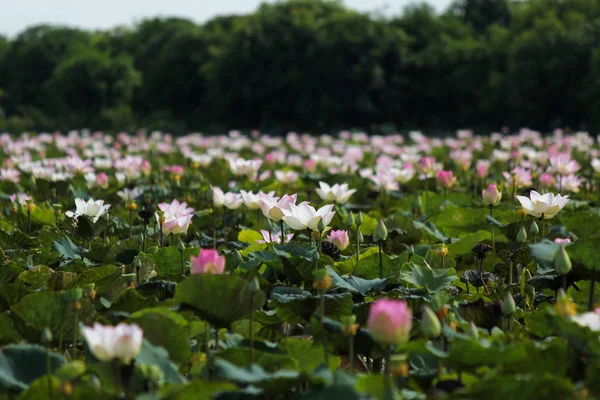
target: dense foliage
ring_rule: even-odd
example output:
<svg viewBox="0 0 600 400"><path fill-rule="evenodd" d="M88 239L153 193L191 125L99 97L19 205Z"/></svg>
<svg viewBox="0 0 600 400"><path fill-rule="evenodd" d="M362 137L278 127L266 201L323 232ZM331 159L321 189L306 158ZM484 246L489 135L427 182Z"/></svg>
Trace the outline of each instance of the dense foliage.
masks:
<svg viewBox="0 0 600 400"><path fill-rule="evenodd" d="M600 266L596 252L600 234L600 146L588 133L543 135L525 129L514 135L475 136L467 130L445 139L430 139L421 134L372 136L361 133L316 137L291 133L284 137L191 134L177 138L161 133L113 136L74 131L67 135L1 135L0 202L0 399L350 399L567 399L600 397L600 311L595 286Z"/></svg>
<svg viewBox="0 0 600 400"><path fill-rule="evenodd" d="M337 2L321 0L294 0L263 5L251 15L218 17L200 25L184 19L149 19L131 27L93 33L59 26L35 26L10 39L0 38L0 130L20 131L25 130L93 128L113 130L145 127L182 133L195 130L222 131L233 126L242 129L264 129L280 133L295 129L323 132L338 129L358 128L387 132L396 129L432 128L438 129L518 127L525 126L545 130L560 127L599 129L597 100L600 96L600 3L595 0L458 0L440 16L428 5L412 5L401 15L389 18L358 13Z"/></svg>

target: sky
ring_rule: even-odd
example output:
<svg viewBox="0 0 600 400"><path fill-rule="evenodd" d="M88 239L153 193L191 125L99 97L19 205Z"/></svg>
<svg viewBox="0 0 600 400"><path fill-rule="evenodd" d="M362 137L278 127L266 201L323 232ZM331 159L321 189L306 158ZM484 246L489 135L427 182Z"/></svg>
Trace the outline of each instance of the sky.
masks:
<svg viewBox="0 0 600 400"><path fill-rule="evenodd" d="M28 27L37 24L46 23L67 25L87 29L102 29L111 28L118 25L129 25L146 17L163 16L177 16L189 18L198 22L203 22L217 15L228 14L243 14L252 12L264 1L258 0L0 0L0 34L14 36ZM387 14L397 14L407 5L415 0L343 0L347 6L363 11L383 11ZM426 0L441 11L450 4L452 0ZM267 2L274 2L278 0L267 0Z"/></svg>

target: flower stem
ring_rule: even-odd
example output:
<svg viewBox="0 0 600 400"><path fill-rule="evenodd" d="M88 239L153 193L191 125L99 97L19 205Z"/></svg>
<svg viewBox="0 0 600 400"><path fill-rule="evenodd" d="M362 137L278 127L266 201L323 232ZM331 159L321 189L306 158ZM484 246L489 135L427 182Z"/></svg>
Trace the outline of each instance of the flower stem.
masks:
<svg viewBox="0 0 600 400"><path fill-rule="evenodd" d="M378 245L379 249L379 279L383 279L383 255L382 246L383 242L381 240Z"/></svg>
<svg viewBox="0 0 600 400"><path fill-rule="evenodd" d="M208 371L208 379L210 380L212 376L212 365L211 361L212 357L210 346L210 332L211 328L209 323L205 321L205 350L207 359Z"/></svg>
<svg viewBox="0 0 600 400"><path fill-rule="evenodd" d="M593 311L594 301L594 293L595 289L596 279L595 269L591 269L591 282L589 291L588 306L588 311Z"/></svg>
<svg viewBox="0 0 600 400"><path fill-rule="evenodd" d="M47 369L48 383L49 399L52 400L54 399L54 394L52 386L52 369L51 365L50 348L50 344L48 344L48 346L46 350L46 367Z"/></svg>
<svg viewBox="0 0 600 400"><path fill-rule="evenodd" d="M147 226L147 222L148 221L144 220L144 224L143 235L142 240L143 238L142 245L142 250L144 253L146 248L146 244ZM162 225L161 226L162 228Z"/></svg>
<svg viewBox="0 0 600 400"><path fill-rule="evenodd" d="M384 399L387 400L392 400L393 398L392 386L391 375L391 345L386 350L385 360L384 381L385 394Z"/></svg>
<svg viewBox="0 0 600 400"><path fill-rule="evenodd" d="M281 244L283 245L285 244L284 235L284 223L283 218L281 221L280 219L281 236Z"/></svg>
<svg viewBox="0 0 600 400"><path fill-rule="evenodd" d="M321 289L320 291L321 296L320 303L320 323L323 336L322 340L323 340L324 359L326 368L329 368L327 345L327 338L325 329L324 325L325 313L325 290Z"/></svg>
<svg viewBox="0 0 600 400"><path fill-rule="evenodd" d="M213 240L213 248L215 249L217 248L216 231L216 209L213 202L212 209L212 220Z"/></svg>
<svg viewBox="0 0 600 400"><path fill-rule="evenodd" d="M181 269L181 274L185 279L185 266L184 251L180 251L180 255Z"/></svg>
<svg viewBox="0 0 600 400"><path fill-rule="evenodd" d="M357 225L356 240L356 258L357 262L359 261L360 247L360 227L361 226Z"/></svg>
<svg viewBox="0 0 600 400"><path fill-rule="evenodd" d="M494 255L496 254L495 237L495 233L494 226L495 225L491 224L491 228L492 246L492 254ZM490 217L493 217L493 206L491 205L489 206L490 212Z"/></svg>
<svg viewBox="0 0 600 400"><path fill-rule="evenodd" d="M27 234L30 235L31 233L31 211L28 207L27 214Z"/></svg>
<svg viewBox="0 0 600 400"><path fill-rule="evenodd" d="M132 236L132 226L133 214L133 210L130 209L129 212L129 236L130 240Z"/></svg>
<svg viewBox="0 0 600 400"><path fill-rule="evenodd" d="M249 365L253 364L254 355L253 330L253 310L254 296L254 292L250 292L250 296L249 321L249 339L250 343L249 356Z"/></svg>

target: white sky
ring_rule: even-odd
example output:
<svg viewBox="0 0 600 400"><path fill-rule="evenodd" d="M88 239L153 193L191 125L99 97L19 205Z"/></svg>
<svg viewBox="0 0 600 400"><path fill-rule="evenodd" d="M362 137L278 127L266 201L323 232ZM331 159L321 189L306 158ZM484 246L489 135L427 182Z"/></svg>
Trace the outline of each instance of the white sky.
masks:
<svg viewBox="0 0 600 400"><path fill-rule="evenodd" d="M214 16L224 14L240 14L249 13L256 9L260 3L265 2L260 0L0 0L0 34L13 36L32 25L43 23L60 24L89 29L104 29L126 24L131 24L145 17L162 16L180 16L202 22ZM347 6L364 11L383 11L387 14L397 14L407 5L416 0L343 0ZM452 0L425 0L430 4L434 6L441 11L450 4ZM267 2L274 2L277 0L267 0Z"/></svg>

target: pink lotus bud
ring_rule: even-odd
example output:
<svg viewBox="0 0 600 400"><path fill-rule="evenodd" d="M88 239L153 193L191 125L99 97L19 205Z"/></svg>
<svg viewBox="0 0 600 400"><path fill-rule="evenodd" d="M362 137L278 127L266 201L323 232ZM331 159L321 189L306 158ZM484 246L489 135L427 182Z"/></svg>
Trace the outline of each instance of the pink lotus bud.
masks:
<svg viewBox="0 0 600 400"><path fill-rule="evenodd" d="M223 274L225 267L225 257L219 255L217 250L213 249L200 249L199 255L197 257L191 256L191 275L200 274L214 274L216 275Z"/></svg>
<svg viewBox="0 0 600 400"><path fill-rule="evenodd" d="M350 244L349 237L347 231L341 230L336 231L332 230L329 235L328 240L329 241L336 245L337 248L341 251L345 250L349 245Z"/></svg>
<svg viewBox="0 0 600 400"><path fill-rule="evenodd" d="M543 173L539 178L540 183L542 187L550 187L553 185L554 181L554 179L552 175L548 173Z"/></svg>
<svg viewBox="0 0 600 400"><path fill-rule="evenodd" d="M412 312L405 301L381 299L371 305L367 325L373 337L379 342L383 344L401 344L408 341L412 325Z"/></svg>
<svg viewBox="0 0 600 400"><path fill-rule="evenodd" d="M265 162L270 163L275 163L277 160L277 158L275 154L271 152L272 153L268 153L265 157Z"/></svg>
<svg viewBox="0 0 600 400"><path fill-rule="evenodd" d="M560 244L571 243L571 242L570 238L556 238L554 241L555 243Z"/></svg>
<svg viewBox="0 0 600 400"><path fill-rule="evenodd" d="M96 184L101 187L103 188L107 188L108 186L108 184L109 178L107 174L103 172L96 174Z"/></svg>
<svg viewBox="0 0 600 400"><path fill-rule="evenodd" d="M447 188L451 187L456 181L456 177L453 177L453 172L451 171L438 171L436 178L437 181L442 187Z"/></svg>
<svg viewBox="0 0 600 400"><path fill-rule="evenodd" d="M482 179L486 178L489 174L489 168L490 164L489 162L484 160L481 160L477 162L477 167L476 165L477 171L477 177L481 179Z"/></svg>
<svg viewBox="0 0 600 400"><path fill-rule="evenodd" d="M490 184L487 189L483 190L482 193L482 197L483 203L487 205L494 206L498 205L502 197L502 193L498 190L496 185L494 184Z"/></svg>
<svg viewBox="0 0 600 400"><path fill-rule="evenodd" d="M312 172L315 170L316 165L315 161L311 159L308 159L304 161L303 165L306 170Z"/></svg>

